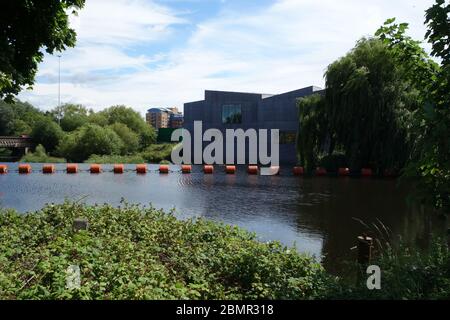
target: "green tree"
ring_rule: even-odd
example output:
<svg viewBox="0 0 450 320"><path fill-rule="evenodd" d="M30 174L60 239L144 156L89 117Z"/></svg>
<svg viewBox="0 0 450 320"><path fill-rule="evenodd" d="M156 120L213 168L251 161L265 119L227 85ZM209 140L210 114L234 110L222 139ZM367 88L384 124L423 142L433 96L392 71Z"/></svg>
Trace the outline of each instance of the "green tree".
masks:
<svg viewBox="0 0 450 320"><path fill-rule="evenodd" d="M8 104L4 103L0 103L0 135L7 136L7 135L11 135L13 131L13 127L14 113L13 108Z"/></svg>
<svg viewBox="0 0 450 320"><path fill-rule="evenodd" d="M140 149L144 149L148 146L156 142L156 132L153 127L146 123L139 113L131 108L124 106L114 106L99 112L99 115L105 117L110 125L117 123L121 123L125 125L139 135L140 139Z"/></svg>
<svg viewBox="0 0 450 320"><path fill-rule="evenodd" d="M107 116L104 113L100 112L93 112L93 111L89 113L88 118L88 122L94 124L101 126L107 126L109 123Z"/></svg>
<svg viewBox="0 0 450 320"><path fill-rule="evenodd" d="M19 119L15 119L12 123L12 131L13 135L17 136L24 135L31 135L32 131L32 127L27 123L23 120Z"/></svg>
<svg viewBox="0 0 450 320"><path fill-rule="evenodd" d="M88 123L88 110L84 106L77 104L64 104L63 106L57 107L51 111L51 113L55 119L55 122L59 120L62 129L67 132L73 131L77 129L87 123Z"/></svg>
<svg viewBox="0 0 450 320"><path fill-rule="evenodd" d="M450 23L449 19L450 9L450 4L442 0L436 0L435 4L426 11L426 24L428 28L426 39L432 46L432 55L440 61L440 65L433 61L420 46L420 42L413 40L405 34L408 26L406 23L396 24L394 19L390 19L377 31L377 35L388 44L391 50L395 55L398 64L403 65L406 73L415 87L420 91L421 103L415 112L415 116L412 125L415 141L412 158L408 166L407 175L412 176L420 176L419 181L423 191L422 196L431 203L438 208L443 208L450 213L450 47Z"/></svg>
<svg viewBox="0 0 450 320"><path fill-rule="evenodd" d="M76 37L75 31L69 27L68 11L75 13L84 6L85 0L21 0L17 1L7 1L2 4L0 14L0 98L5 98L12 101L12 96L18 94L24 86L33 86L38 64L43 61L44 51L51 54L57 51L62 51L75 45Z"/></svg>
<svg viewBox="0 0 450 320"><path fill-rule="evenodd" d="M309 169L314 166L322 155L332 155L336 149L342 150L348 163L351 168L371 167L379 170L403 167L410 153L410 140L408 126L412 119L411 111L416 108L418 92L412 88L402 69L396 62L395 57L384 42L376 38L364 39L357 42L356 46L346 55L330 65L325 73L326 89L324 97L314 96L299 102L300 126L298 141L301 160Z"/></svg>
<svg viewBox="0 0 450 320"><path fill-rule="evenodd" d="M322 150L321 149L329 132L326 121L326 102L324 96L316 94L301 99L298 104L299 108L299 127L297 135L297 141L300 164L305 167L308 172L311 172L318 162L318 157Z"/></svg>
<svg viewBox="0 0 450 320"><path fill-rule="evenodd" d="M110 124L110 128L119 136L123 143L122 149L121 152L122 155L132 154L138 151L139 146L139 142L140 142L138 134L129 128L124 124L120 123L115 123L111 125Z"/></svg>
<svg viewBox="0 0 450 320"><path fill-rule="evenodd" d="M104 128L94 124L87 124L71 133L67 134L58 147L58 154L71 161L78 162L82 162L94 154L99 155L106 155L119 154L123 147L123 143L119 136L110 128Z"/></svg>
<svg viewBox="0 0 450 320"><path fill-rule="evenodd" d="M35 143L43 145L46 150L50 153L54 151L60 142L64 135L64 133L58 124L51 119L46 117L35 123L32 129L31 136Z"/></svg>
<svg viewBox="0 0 450 320"><path fill-rule="evenodd" d="M25 103L18 100L15 100L13 104L0 100L0 135L12 135L31 134L32 128L36 122L41 121L45 116L43 112L34 107L28 103Z"/></svg>

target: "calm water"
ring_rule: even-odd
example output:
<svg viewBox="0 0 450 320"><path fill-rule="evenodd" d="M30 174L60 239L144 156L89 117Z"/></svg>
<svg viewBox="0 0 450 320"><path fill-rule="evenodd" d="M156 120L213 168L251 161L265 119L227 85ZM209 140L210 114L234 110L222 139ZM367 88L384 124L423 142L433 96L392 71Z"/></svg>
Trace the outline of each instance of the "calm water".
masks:
<svg viewBox="0 0 450 320"><path fill-rule="evenodd" d="M352 217L371 223L379 219L396 234L413 243L424 243L432 231L444 230L443 222L433 218L433 215L418 206L409 206L406 201L407 187L398 187L396 180L324 177L302 178L291 176L288 168L282 171L282 176L248 176L244 168L238 168L238 175L225 175L221 167L216 167L215 175L203 175L200 166L194 166L193 173L188 175L173 172L167 175L156 173L158 165L149 165L150 172L146 175L138 175L132 171L134 165L125 166L131 171L119 176L107 171L97 176L86 172L70 175L64 174L65 164L57 165L58 173L51 175L40 174L41 164L33 164L34 173L20 176L16 171L18 164L8 163L10 173L0 176L0 206L24 212L39 209L49 202L61 202L67 199L77 200L83 198L86 203L107 203L118 205L122 197L131 203L152 204L155 208L176 209L176 215L182 219L193 217L203 217L243 227L256 233L262 241L278 240L287 245L295 245L299 251L308 252L322 258L326 267L333 270L342 259L353 257L350 248L355 245L355 238L366 229ZM89 165L79 165L81 169L87 171ZM112 170L112 166L103 165L105 171ZM178 166L173 166L172 170L179 170Z"/></svg>

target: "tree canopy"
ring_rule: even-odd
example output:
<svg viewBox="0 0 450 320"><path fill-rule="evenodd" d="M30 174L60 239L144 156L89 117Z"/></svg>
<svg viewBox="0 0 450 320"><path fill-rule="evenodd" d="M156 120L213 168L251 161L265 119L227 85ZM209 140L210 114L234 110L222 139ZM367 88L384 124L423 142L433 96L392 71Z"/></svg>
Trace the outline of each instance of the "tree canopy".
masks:
<svg viewBox="0 0 450 320"><path fill-rule="evenodd" d="M321 96L315 96L302 100L299 104L300 110L299 150L307 167L312 168L322 153L330 155L337 151L344 153L348 164L351 168L372 167L379 170L403 167L407 159L409 144L407 126L411 119L411 111L415 106L417 92L410 86L401 69L397 65L393 56L386 45L377 38L361 39L354 48L345 56L330 65L326 72L326 93Z"/></svg>
<svg viewBox="0 0 450 320"><path fill-rule="evenodd" d="M82 162L87 159L93 154L100 155L118 154L123 147L123 142L117 134L111 128L104 128L94 124L87 124L71 133L66 135L58 148L58 154L70 161L77 162Z"/></svg>
<svg viewBox="0 0 450 320"><path fill-rule="evenodd" d="M381 170L386 169L402 169L406 176L419 178L419 184L422 188L421 196L438 208L444 208L450 213L450 7L448 1L436 0L434 5L426 11L425 20L428 29L425 39L432 45L432 59L423 48L420 41L414 40L406 34L408 23L397 23L395 18L389 19L375 34L373 38L360 40L348 54L330 65L326 72L326 89L324 94L306 98L299 101L300 123L298 142L300 161L310 169L327 156L343 154L347 163L354 168L366 166Z"/></svg>
<svg viewBox="0 0 450 320"><path fill-rule="evenodd" d="M420 176L419 181L426 199L438 208L444 208L450 213L450 17L450 3L443 0L436 0L435 4L427 10L425 23L428 29L426 39L432 46L432 54L441 64L432 61L420 46L419 42L413 40L405 34L407 24L396 24L394 19L390 19L376 34L387 43L395 55L397 62L406 65L407 74L411 81L420 92L421 100L421 106L416 110L412 128L415 139L412 158L407 168L407 175L412 176Z"/></svg>
<svg viewBox="0 0 450 320"><path fill-rule="evenodd" d="M69 19L68 14L69 10L74 14L84 6L85 0L19 0L15 1L6 1L2 4L0 12L0 98L5 98L12 101L12 97L20 92L23 86L33 86L38 64L43 61L44 52L52 54L56 51L62 51L75 45L76 37L75 31L69 27Z"/></svg>

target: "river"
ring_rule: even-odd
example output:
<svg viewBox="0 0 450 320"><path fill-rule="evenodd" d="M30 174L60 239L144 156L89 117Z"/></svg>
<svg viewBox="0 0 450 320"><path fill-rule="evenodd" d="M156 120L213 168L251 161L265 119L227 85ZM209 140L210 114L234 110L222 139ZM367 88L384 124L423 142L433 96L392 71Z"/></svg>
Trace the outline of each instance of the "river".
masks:
<svg viewBox="0 0 450 320"><path fill-rule="evenodd" d="M352 258L354 253L349 249L355 245L356 237L367 230L356 218L368 224L379 221L392 230L394 240L402 237L405 241L420 245L426 242L431 232L442 232L445 224L420 205L408 205L409 185L399 185L395 179L319 177L306 178L292 176L289 168L282 168L280 176L253 176L246 173L244 167L239 167L236 175L226 175L221 167L217 167L214 175L204 175L200 166L194 166L192 174L180 174L178 166L171 166L172 172L166 175L157 173L158 165L149 165L149 172L145 175L137 175L133 170L135 165L127 165L125 174L112 174L112 165L103 165L104 172L95 176L88 172L89 164L80 164L81 173L69 175L64 172L65 164L57 164L57 173L46 176L40 172L42 164L33 164L33 173L21 176L17 172L17 163L8 163L10 173L0 176L0 206L15 209L23 213L40 209L47 203L59 203L66 199L75 200L81 199L87 203L119 205L122 197L131 203L150 204L157 208L168 210L174 209L177 216L182 219L201 217L239 226L256 233L261 241L277 240L289 246L295 245L298 251L310 253L321 259L327 269L335 271L341 262Z"/></svg>

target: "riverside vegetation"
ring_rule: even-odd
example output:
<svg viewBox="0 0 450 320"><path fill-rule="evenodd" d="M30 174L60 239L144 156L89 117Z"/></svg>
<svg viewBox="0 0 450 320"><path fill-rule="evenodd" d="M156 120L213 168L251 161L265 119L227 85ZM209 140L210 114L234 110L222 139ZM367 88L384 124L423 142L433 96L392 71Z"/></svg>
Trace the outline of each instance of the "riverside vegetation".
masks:
<svg viewBox="0 0 450 320"><path fill-rule="evenodd" d="M156 132L153 127L146 123L139 113L126 106L114 106L98 112L88 109L81 105L66 104L47 112L43 112L29 104L18 101L12 104L0 100L0 135L13 136L28 135L39 145L34 152L23 157L20 161L27 162L67 162L128 163L137 163L150 162L157 163L170 160L173 144L156 144ZM8 156L8 150L0 150L0 155Z"/></svg>
<svg viewBox="0 0 450 320"><path fill-rule="evenodd" d="M428 253L420 253L401 248L384 250L374 263L380 265L382 272L382 290L369 291L365 285L366 275L357 285L351 278L330 276L314 257L298 253L295 248L288 248L277 242L260 243L254 234L236 227L201 219L178 220L173 214L147 207L122 203L120 207L113 207L105 204L89 206L75 202L68 202L58 205L48 205L36 213L20 214L12 210L2 210L0 214L0 299L377 299L381 298L398 299L450 299L450 254L447 245L436 239L433 250ZM80 267L81 287L70 289L66 287L66 269L73 264ZM75 232L72 227L74 219L79 217L88 218L89 229Z"/></svg>

